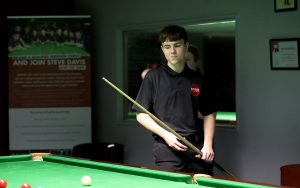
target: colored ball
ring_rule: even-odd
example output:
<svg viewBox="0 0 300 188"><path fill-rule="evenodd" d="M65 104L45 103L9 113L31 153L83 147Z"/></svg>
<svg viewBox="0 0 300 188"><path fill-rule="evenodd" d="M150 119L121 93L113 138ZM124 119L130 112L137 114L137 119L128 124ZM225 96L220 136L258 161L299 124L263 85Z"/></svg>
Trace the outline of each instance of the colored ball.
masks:
<svg viewBox="0 0 300 188"><path fill-rule="evenodd" d="M90 176L83 176L81 179L81 184L84 185L91 185L92 180Z"/></svg>
<svg viewBox="0 0 300 188"><path fill-rule="evenodd" d="M21 185L21 188L31 188L30 184L25 183Z"/></svg>
<svg viewBox="0 0 300 188"><path fill-rule="evenodd" d="M3 179L1 179L0 182L0 188L6 188L7 186L7 181Z"/></svg>

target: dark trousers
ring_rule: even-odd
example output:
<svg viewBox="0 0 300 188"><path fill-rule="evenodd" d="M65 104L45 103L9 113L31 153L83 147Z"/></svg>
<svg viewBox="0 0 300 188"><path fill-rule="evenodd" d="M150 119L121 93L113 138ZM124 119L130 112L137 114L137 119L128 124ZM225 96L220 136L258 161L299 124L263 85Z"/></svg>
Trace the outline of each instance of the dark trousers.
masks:
<svg viewBox="0 0 300 188"><path fill-rule="evenodd" d="M195 157L196 153L193 150L189 149L188 150L184 152L180 151L176 151L169 147L164 140L159 137L155 137L155 141L153 145L153 151L156 167L161 169L175 171L185 172L192 173L196 174L197 173L212 175L213 175L213 165L212 163L208 163L202 160ZM203 145L202 140L200 141L196 135L186 137L187 141L188 140L194 145L200 149L201 149Z"/></svg>

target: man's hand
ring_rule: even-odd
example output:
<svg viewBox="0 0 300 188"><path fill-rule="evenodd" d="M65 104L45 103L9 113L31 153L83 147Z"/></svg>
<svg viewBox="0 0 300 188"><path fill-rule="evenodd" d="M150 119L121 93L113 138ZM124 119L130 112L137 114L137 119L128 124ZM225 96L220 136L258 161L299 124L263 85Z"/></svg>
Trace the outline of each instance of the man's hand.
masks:
<svg viewBox="0 0 300 188"><path fill-rule="evenodd" d="M168 145L170 147L175 150L180 151L185 151L189 148L188 147L181 143L175 135L169 132L168 132L166 133L165 133L163 138Z"/></svg>
<svg viewBox="0 0 300 188"><path fill-rule="evenodd" d="M199 154L194 157L199 158L200 158L205 161L208 162L212 162L214 159L214 152L212 148L213 147L207 146L203 146L202 150L201 148L202 156Z"/></svg>

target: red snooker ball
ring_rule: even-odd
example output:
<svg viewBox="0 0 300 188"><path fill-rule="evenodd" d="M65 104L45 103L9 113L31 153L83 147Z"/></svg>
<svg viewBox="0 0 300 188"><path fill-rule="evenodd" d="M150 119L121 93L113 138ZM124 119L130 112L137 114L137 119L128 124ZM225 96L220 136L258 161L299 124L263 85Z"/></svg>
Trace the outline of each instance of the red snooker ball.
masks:
<svg viewBox="0 0 300 188"><path fill-rule="evenodd" d="M2 179L0 181L0 188L6 188L7 187L7 183L6 180Z"/></svg>
<svg viewBox="0 0 300 188"><path fill-rule="evenodd" d="M30 184L25 183L23 184L22 184L21 188L31 188Z"/></svg>

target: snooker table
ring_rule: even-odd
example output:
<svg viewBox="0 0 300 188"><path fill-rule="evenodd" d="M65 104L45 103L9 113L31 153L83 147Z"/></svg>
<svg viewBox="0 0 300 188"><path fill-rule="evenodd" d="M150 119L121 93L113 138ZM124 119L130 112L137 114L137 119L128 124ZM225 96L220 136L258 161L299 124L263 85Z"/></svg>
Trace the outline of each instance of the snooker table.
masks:
<svg viewBox="0 0 300 188"><path fill-rule="evenodd" d="M30 184L32 188L80 188L84 187L107 188L184 188L219 187L234 187L255 188L270 187L262 185L210 178L199 177L194 180L192 175L169 172L135 167L118 164L113 164L104 162L100 162L48 154L22 154L24 155L0 156L0 179L5 179L7 182L7 188L19 188L24 183ZM81 179L84 175L88 175L92 178L92 182L90 186L85 186L81 184Z"/></svg>

